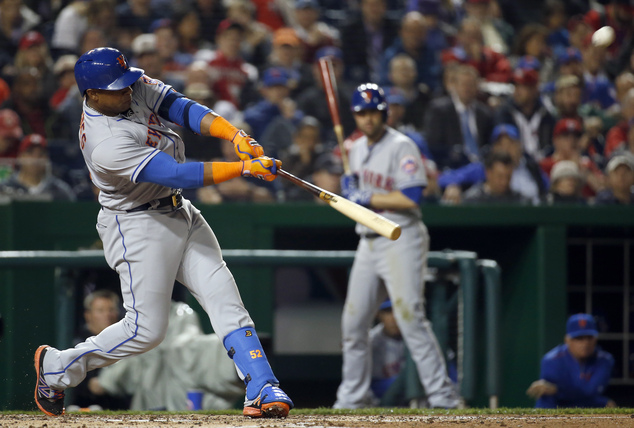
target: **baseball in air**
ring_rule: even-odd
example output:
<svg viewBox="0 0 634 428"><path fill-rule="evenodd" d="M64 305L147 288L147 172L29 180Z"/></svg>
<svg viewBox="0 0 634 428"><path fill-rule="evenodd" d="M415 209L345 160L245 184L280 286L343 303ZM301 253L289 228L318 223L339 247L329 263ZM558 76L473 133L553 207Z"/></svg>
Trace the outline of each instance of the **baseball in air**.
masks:
<svg viewBox="0 0 634 428"><path fill-rule="evenodd" d="M593 46L603 47L607 47L612 44L615 38L615 33L613 28L609 26L603 26L597 30L593 33L591 41Z"/></svg>

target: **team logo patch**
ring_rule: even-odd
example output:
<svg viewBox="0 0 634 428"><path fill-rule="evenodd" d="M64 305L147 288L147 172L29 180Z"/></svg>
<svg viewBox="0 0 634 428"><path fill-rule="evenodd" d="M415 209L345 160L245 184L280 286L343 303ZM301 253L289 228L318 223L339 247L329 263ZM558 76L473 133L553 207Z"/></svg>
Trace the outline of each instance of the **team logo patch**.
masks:
<svg viewBox="0 0 634 428"><path fill-rule="evenodd" d="M123 55L119 55L117 58L117 60L119 64L123 69L127 69L128 68L128 64L127 64Z"/></svg>
<svg viewBox="0 0 634 428"><path fill-rule="evenodd" d="M400 166L401 170L408 174L414 174L418 169L419 165L418 165L414 156L408 155L406 155L406 156L402 158L400 162Z"/></svg>
<svg viewBox="0 0 634 428"><path fill-rule="evenodd" d="M587 320L583 319L579 319L581 320L578 320L578 322L581 328L585 328L587 324Z"/></svg>
<svg viewBox="0 0 634 428"><path fill-rule="evenodd" d="M252 335L252 331L250 330L246 330L245 332L245 336L247 337L251 337Z"/></svg>
<svg viewBox="0 0 634 428"><path fill-rule="evenodd" d="M365 102L367 103L371 103L372 101L372 93L370 90L366 90L360 93Z"/></svg>

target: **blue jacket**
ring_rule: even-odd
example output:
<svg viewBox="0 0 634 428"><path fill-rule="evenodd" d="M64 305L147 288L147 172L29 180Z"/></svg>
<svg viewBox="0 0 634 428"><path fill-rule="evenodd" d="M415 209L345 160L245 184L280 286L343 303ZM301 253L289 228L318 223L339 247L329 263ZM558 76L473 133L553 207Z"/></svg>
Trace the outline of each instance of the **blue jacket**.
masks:
<svg viewBox="0 0 634 428"><path fill-rule="evenodd" d="M537 400L536 407L541 408L574 407L605 407L609 399L603 394L608 384L614 363L612 355L598 348L593 356L587 360L584 364L580 364L568 351L567 345L563 344L556 347L546 354L542 360L541 371L541 378L556 385L558 392L554 395L544 395Z"/></svg>

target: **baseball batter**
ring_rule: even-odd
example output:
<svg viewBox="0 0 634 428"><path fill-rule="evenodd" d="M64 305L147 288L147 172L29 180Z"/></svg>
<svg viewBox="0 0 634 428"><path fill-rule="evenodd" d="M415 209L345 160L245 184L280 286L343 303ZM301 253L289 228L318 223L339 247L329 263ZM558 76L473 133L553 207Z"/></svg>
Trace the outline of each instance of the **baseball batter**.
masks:
<svg viewBox="0 0 634 428"><path fill-rule="evenodd" d="M75 66L75 77L84 102L79 134L79 143L93 182L100 190L99 201L102 207L97 218L97 227L109 266L119 273L126 316L122 320L73 348L62 351L42 344L35 353L36 380L35 399L39 408L49 416L64 414L64 390L81 383L87 371L110 365L124 358L145 352L157 346L165 337L174 281L178 280L187 287L209 315L214 331L220 336L247 388L243 414L253 417L286 417L293 405L288 396L280 389L255 331L253 322L243 305L236 284L223 259L216 237L198 210L180 194L179 189L202 187L240 176L255 176L269 181L275 179L282 162L263 156L263 148L251 138L206 107L191 101L161 82L144 75L143 70L129 67L126 58L115 48L98 48L81 55ZM180 137L166 126L165 121L174 122L196 133L227 139L233 142L241 162L185 163L184 145Z"/></svg>
<svg viewBox="0 0 634 428"><path fill-rule="evenodd" d="M417 367L421 382L425 389L431 407L454 408L459 405L459 398L447 374L444 360L424 310L424 280L429 242L427 230L421 220L419 205L426 179L419 151L414 142L403 134L386 125L387 105L383 91L377 84L367 83L359 86L353 94L352 107L357 127L363 134L351 147L349 157L351 174L342 177L342 194L350 200L375 210L402 226L402 234L398 240L392 241L357 223L356 232L361 236L350 275L347 296L342 316L343 362L342 381L338 389L334 408L360 408L376 404L370 388L372 366L369 339L369 329L380 305L389 294L395 318Z"/></svg>

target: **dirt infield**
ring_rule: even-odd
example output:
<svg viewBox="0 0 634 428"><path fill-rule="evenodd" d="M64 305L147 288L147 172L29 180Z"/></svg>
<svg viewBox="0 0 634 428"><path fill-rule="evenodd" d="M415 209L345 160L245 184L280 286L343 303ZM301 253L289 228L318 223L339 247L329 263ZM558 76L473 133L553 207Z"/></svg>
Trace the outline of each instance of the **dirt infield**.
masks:
<svg viewBox="0 0 634 428"><path fill-rule="evenodd" d="M373 415L369 416L355 415L292 415L285 419L269 419L263 420L249 419L239 415L215 415L197 414L175 415L119 415L71 414L57 418L28 414L11 413L13 414L0 414L0 428L31 428L52 427L75 428L127 427L142 428L158 427L229 428L237 427L244 428L323 428L329 427L370 428L417 428L422 426L437 427L530 427L539 428L562 427L634 427L634 414L602 415L393 415Z"/></svg>

